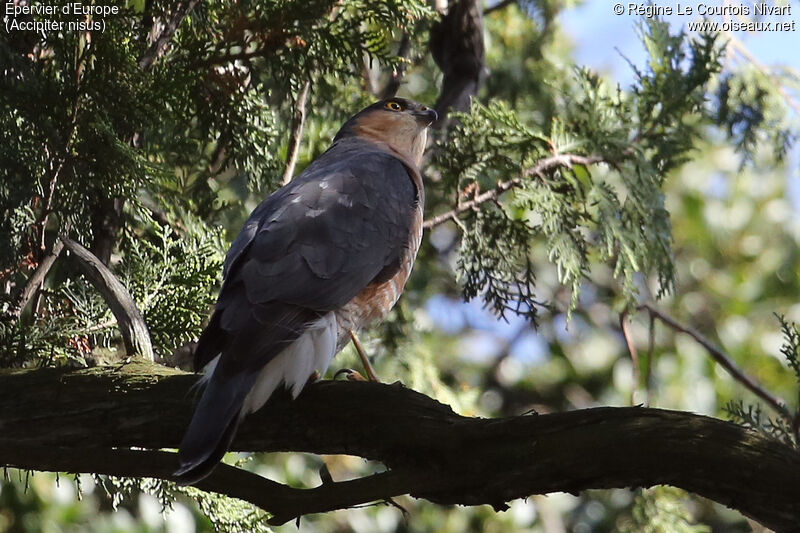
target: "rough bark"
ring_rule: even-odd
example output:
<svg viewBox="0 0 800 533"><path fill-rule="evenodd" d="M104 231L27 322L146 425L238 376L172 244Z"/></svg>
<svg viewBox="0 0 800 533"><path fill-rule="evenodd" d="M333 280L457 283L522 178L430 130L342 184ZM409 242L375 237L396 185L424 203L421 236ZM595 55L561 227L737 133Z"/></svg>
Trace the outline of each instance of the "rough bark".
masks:
<svg viewBox="0 0 800 533"><path fill-rule="evenodd" d="M725 421L688 413L646 408L598 408L555 414L486 419L464 417L432 399L401 386L355 382L322 382L310 385L295 402L279 396L243 424L232 448L241 451L297 451L356 455L387 464L388 472L346 482L328 483L312 489L293 489L232 467L220 467L198 487L247 500L272 513L272 523L282 523L304 514L331 510L408 493L440 504L491 505L501 510L510 499L557 491L577 492L586 489L671 484L731 506L776 531L800 531L800 455L795 449ZM0 375L0 464L38 470L74 471L167 478L176 465L175 454L156 449L176 447L192 412L194 376L137 360L129 364L74 371L48 369L3 371Z"/></svg>

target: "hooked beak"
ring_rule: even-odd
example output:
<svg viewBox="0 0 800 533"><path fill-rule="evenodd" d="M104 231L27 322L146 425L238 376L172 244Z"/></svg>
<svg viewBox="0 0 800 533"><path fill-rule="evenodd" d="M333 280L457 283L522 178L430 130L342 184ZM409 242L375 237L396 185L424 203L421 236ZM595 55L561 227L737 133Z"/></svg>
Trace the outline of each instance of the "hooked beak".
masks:
<svg viewBox="0 0 800 533"><path fill-rule="evenodd" d="M425 108L424 110L415 111L412 113L416 120L427 127L429 126L438 120L438 115L435 110L429 108Z"/></svg>

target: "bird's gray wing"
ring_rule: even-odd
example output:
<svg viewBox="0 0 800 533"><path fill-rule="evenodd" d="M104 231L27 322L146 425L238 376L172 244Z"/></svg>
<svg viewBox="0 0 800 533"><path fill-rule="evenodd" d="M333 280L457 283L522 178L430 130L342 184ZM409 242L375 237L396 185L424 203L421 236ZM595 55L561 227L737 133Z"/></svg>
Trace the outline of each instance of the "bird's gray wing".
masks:
<svg viewBox="0 0 800 533"><path fill-rule="evenodd" d="M235 243L227 259L228 271L216 308L221 329L230 335L244 328L253 320L268 328L273 324L282 330L296 329L313 314L317 316L342 307L378 276L386 277L386 270L396 271L407 244L417 195L406 168L400 160L363 142L359 144L347 143L338 150L336 145L287 186L274 193L255 210L245 226L246 237ZM230 357L248 368L260 368L269 360L268 349L261 347L260 354L248 353L249 359L243 361L241 353L223 355L223 359ZM274 338L261 334L269 346L281 342L282 332L273 332Z"/></svg>

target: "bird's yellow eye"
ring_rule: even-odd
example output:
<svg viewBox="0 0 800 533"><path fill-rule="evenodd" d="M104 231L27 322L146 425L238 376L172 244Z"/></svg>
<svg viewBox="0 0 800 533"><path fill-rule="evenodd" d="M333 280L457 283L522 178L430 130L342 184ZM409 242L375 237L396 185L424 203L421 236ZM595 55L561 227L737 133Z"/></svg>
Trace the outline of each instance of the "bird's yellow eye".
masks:
<svg viewBox="0 0 800 533"><path fill-rule="evenodd" d="M399 103L392 101L385 103L385 108L395 111L402 111L402 107Z"/></svg>

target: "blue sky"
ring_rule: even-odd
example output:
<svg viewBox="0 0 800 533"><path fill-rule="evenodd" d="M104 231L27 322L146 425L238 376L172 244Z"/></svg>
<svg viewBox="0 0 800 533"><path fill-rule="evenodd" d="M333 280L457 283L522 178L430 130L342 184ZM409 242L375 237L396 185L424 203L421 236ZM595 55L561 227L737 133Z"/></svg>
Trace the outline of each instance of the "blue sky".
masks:
<svg viewBox="0 0 800 533"><path fill-rule="evenodd" d="M644 65L646 56L635 30L636 24L640 17L626 14L616 16L613 11L614 2L590 0L579 7L562 12L561 22L574 44L576 61L608 74L615 80L626 86L632 82L631 70L620 52L637 65ZM788 4L791 12L788 16L764 17L765 22L795 22L796 31L750 33L737 31L734 36L743 42L760 63L769 66L786 66L800 71L800 3ZM676 29L686 29L686 23L703 17L674 15L662 17ZM659 6L676 8L678 4L694 6L696 12L698 6L704 2L690 1L666 1L656 2ZM730 5L748 5L753 13L752 2L733 0ZM718 6L723 3L718 0L706 0L705 5ZM708 20L723 22L722 17L716 16ZM629 2L620 2L626 7Z"/></svg>
<svg viewBox="0 0 800 533"><path fill-rule="evenodd" d="M626 13L622 15L614 15L614 1L587 0L582 6L562 11L561 22L567 34L572 38L575 49L574 57L577 63L587 66L609 77L627 88L633 83L633 73L625 58L641 68L646 64L646 53L636 31L637 24L641 17L627 14L629 2L621 2ZM748 51L760 64L769 69L790 69L796 73L800 72L800 2L774 1L763 2L772 7L788 6L788 14L781 16L766 16L759 19L764 22L781 23L794 21L794 31L752 32L736 32L732 35L744 44ZM700 4L719 8L724 3L719 0L694 1L661 1L653 3L662 7L671 7L674 13L679 4L692 7L695 14L690 16L675 14L661 17L672 25L674 31L681 29L687 32L687 22L702 20L696 13ZM800 211L800 144L796 144L788 156L789 168L787 177L788 195L793 205ZM751 14L755 12L754 3L743 0L729 0L726 4L733 7L746 6ZM785 88L800 105L800 89ZM710 16L707 20L723 22L723 16ZM797 112L789 109L795 123L800 122ZM728 20L754 20L754 17L733 17Z"/></svg>

